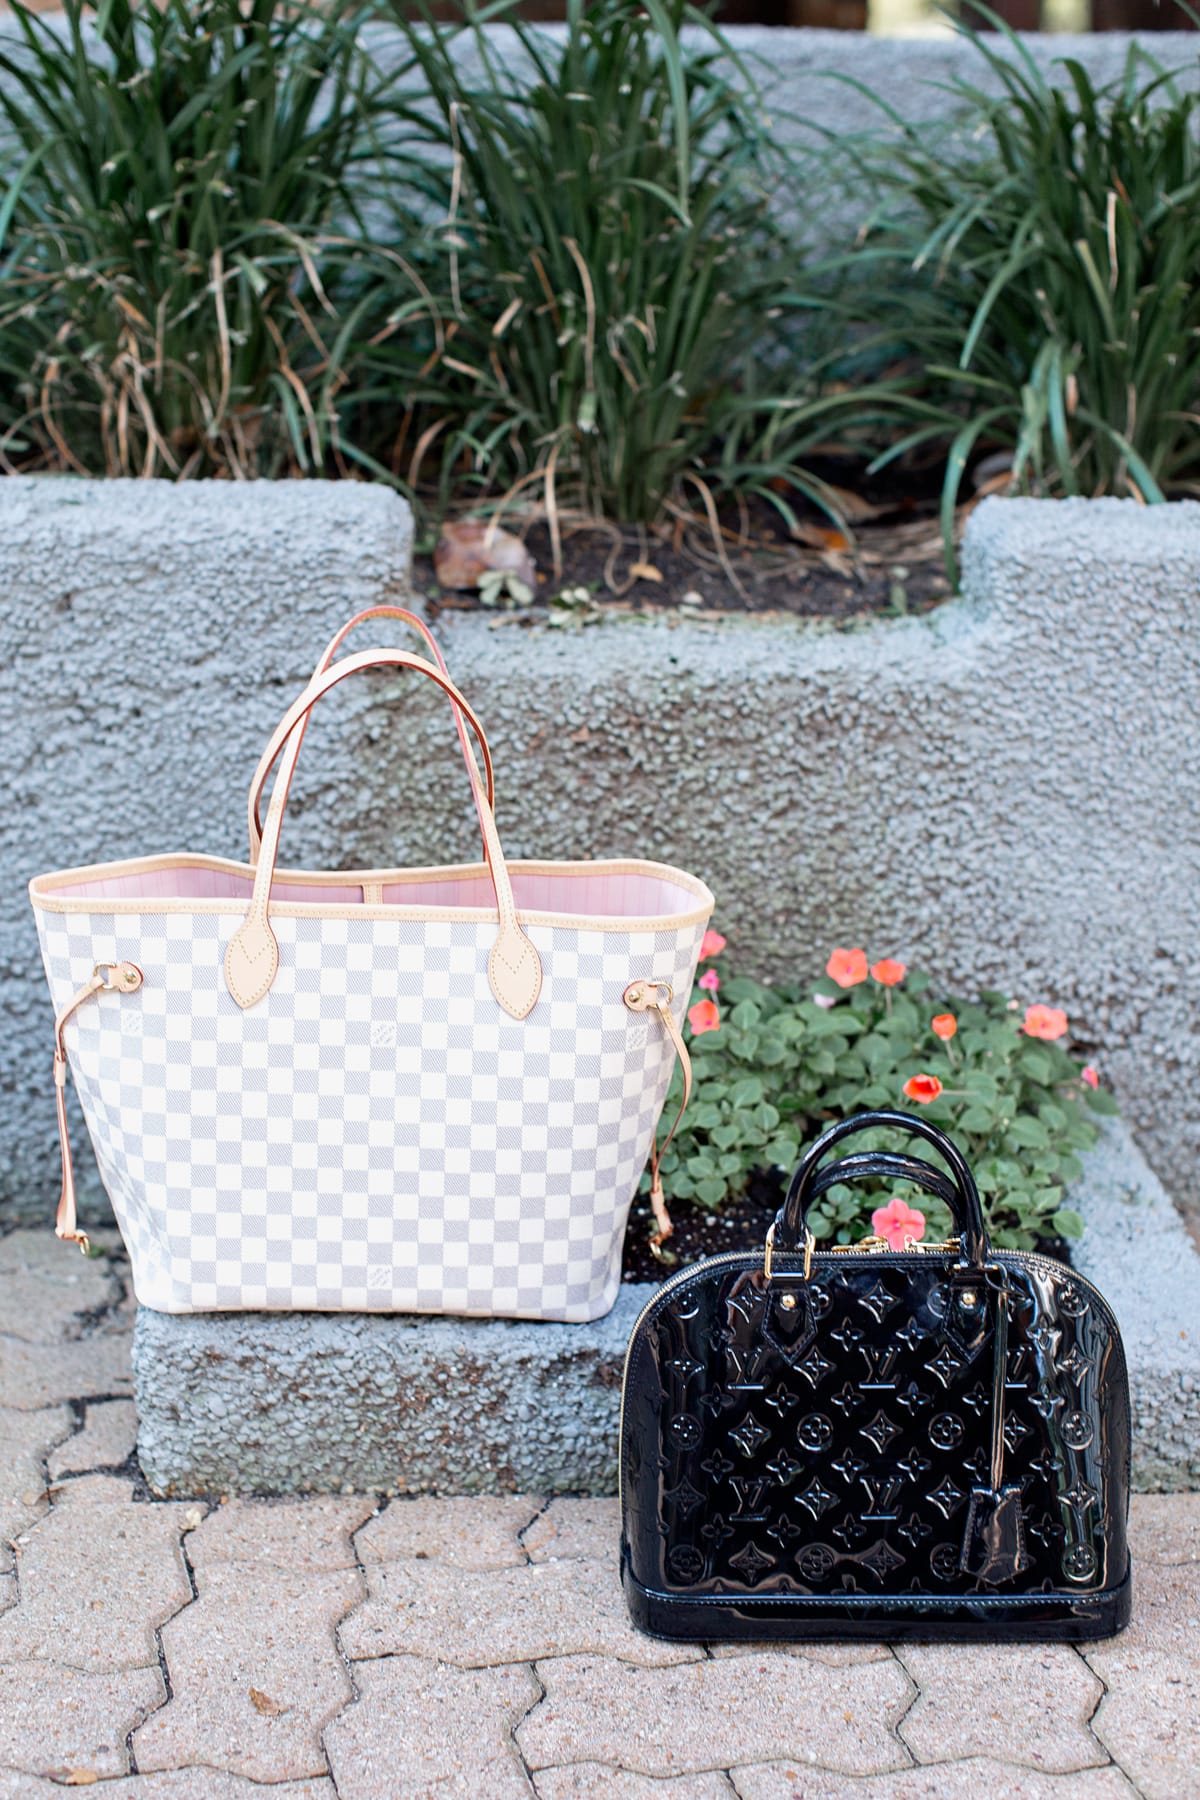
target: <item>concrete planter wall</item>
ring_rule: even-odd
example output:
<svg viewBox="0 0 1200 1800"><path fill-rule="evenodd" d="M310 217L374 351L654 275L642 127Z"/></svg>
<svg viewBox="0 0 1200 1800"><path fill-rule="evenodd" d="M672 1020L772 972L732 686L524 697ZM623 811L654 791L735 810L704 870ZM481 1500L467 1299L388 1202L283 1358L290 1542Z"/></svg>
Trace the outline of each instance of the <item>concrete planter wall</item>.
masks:
<svg viewBox="0 0 1200 1800"><path fill-rule="evenodd" d="M442 631L452 670L481 710L497 757L499 823L511 856L642 853L684 863L712 884L733 957L746 971L814 975L834 943L861 943L923 963L967 991L987 983L1064 1005L1112 1082L1152 1162L1182 1204L1195 1203L1200 1054L1200 505L1147 510L1130 502L987 502L972 520L965 550L965 595L926 617L834 631L787 619L619 619L576 635L457 614ZM1 1195L5 1216L49 1217L57 1184L48 1009L24 883L35 870L183 847L244 857L244 788L265 737L335 625L357 607L404 591L410 546L406 508L384 491L354 484L156 485L13 479L0 483L0 750L10 795L0 827L0 965L4 970L0 1073ZM471 860L476 838L453 733L434 693L383 675L332 695L308 735L282 854L298 866Z"/></svg>

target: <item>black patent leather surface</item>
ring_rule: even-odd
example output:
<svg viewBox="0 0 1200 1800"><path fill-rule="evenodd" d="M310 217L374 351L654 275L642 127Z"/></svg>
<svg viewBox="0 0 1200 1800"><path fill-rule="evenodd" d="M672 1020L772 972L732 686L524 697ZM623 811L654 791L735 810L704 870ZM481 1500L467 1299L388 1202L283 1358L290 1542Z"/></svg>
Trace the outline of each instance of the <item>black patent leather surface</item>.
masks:
<svg viewBox="0 0 1200 1800"><path fill-rule="evenodd" d="M1127 1615L1128 1389L1120 1332L1100 1296L1064 1265L1015 1253L1001 1257L1010 1291L1004 1382L1004 1467L999 1493L990 1484L995 1308L963 1307L977 1278L948 1254L816 1254L808 1282L793 1256L767 1282L759 1255L709 1262L666 1290L636 1327L627 1364L621 1455L626 1584L635 1616L650 1629L678 1636L912 1635L937 1621L962 1623L964 1635L1000 1635L1004 1620L1020 1622L1023 1637L1081 1636L1118 1628Z"/></svg>

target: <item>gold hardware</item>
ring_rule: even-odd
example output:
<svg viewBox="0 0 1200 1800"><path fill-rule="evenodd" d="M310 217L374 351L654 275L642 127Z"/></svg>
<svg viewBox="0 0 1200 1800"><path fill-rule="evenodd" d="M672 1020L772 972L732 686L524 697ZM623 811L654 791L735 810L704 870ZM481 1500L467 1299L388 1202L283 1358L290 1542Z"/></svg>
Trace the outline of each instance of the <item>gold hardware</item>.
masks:
<svg viewBox="0 0 1200 1800"><path fill-rule="evenodd" d="M966 1309L974 1309L978 1303L978 1297L975 1289L966 1289L961 1293L960 1298L962 1306Z"/></svg>
<svg viewBox="0 0 1200 1800"><path fill-rule="evenodd" d="M769 1281L773 1278L774 1238L776 1221L772 1223L766 1235L764 1261L764 1278ZM803 1276L806 1281L810 1278L813 1254L815 1249L815 1239L811 1231L805 1226Z"/></svg>
<svg viewBox="0 0 1200 1800"><path fill-rule="evenodd" d="M782 1295L780 1299L780 1307L786 1310L794 1310L797 1304L795 1295L789 1292Z"/></svg>
<svg viewBox="0 0 1200 1800"><path fill-rule="evenodd" d="M632 1011L660 1010L664 1007L669 1007L675 997L672 984L663 980L651 979L647 981L638 980L628 985L623 995L624 1004Z"/></svg>

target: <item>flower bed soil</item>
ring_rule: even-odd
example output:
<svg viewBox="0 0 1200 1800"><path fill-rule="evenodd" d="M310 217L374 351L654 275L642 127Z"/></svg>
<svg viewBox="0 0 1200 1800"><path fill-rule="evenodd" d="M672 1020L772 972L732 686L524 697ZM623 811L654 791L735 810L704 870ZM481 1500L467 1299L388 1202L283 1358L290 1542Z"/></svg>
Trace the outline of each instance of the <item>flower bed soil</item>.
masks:
<svg viewBox="0 0 1200 1800"><path fill-rule="evenodd" d="M666 1247L676 1260L666 1265L654 1257L649 1242L653 1226L648 1197L639 1193L631 1210L624 1245L622 1269L622 1282L661 1282L688 1264L719 1253L761 1249L784 1194L781 1180L760 1176L753 1181L749 1192L714 1212L687 1201L674 1201L670 1208L674 1231ZM1037 1252L1070 1264L1074 1260L1064 1239L1046 1239L1037 1243Z"/></svg>
<svg viewBox="0 0 1200 1800"><path fill-rule="evenodd" d="M950 595L935 493L926 475L890 489L841 490L853 535L843 533L794 494L786 497L800 516L799 536L791 536L783 518L767 500L751 495L743 512L722 513L724 562L718 554L707 521L700 519L660 533L582 523L562 529L562 575L554 574L551 535L543 520L523 526L510 515L503 527L523 538L538 568L534 607L546 606L563 590L584 587L603 609L653 613L663 610L780 613L836 620L926 612ZM475 592L440 590L429 554L414 558L414 583L436 610L476 609L481 604ZM518 620L531 614L515 607L508 615Z"/></svg>

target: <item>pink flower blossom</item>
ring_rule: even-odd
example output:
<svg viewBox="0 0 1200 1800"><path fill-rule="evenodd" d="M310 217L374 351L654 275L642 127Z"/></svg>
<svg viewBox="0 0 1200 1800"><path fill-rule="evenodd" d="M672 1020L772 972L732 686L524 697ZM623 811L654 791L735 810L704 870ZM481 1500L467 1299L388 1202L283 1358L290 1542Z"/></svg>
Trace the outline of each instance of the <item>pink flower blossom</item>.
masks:
<svg viewBox="0 0 1200 1800"><path fill-rule="evenodd" d="M716 993L720 986L720 977L715 969L708 969L699 978L698 987L711 993Z"/></svg>
<svg viewBox="0 0 1200 1800"><path fill-rule="evenodd" d="M1088 1085L1094 1089L1098 1088L1099 1084L1099 1077L1097 1069L1091 1065L1087 1065L1081 1069L1081 1079Z"/></svg>
<svg viewBox="0 0 1200 1800"><path fill-rule="evenodd" d="M895 1251L904 1250L924 1237L926 1226L925 1217L921 1211L910 1207L903 1199L895 1198L885 1207L877 1209L872 1213L872 1228L875 1235L884 1238Z"/></svg>
<svg viewBox="0 0 1200 1800"><path fill-rule="evenodd" d="M700 950L700 960L706 960L717 955L726 948L727 939L715 930L710 928L705 931Z"/></svg>

